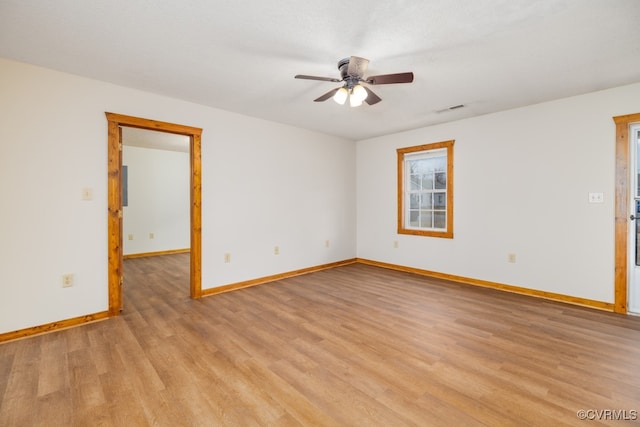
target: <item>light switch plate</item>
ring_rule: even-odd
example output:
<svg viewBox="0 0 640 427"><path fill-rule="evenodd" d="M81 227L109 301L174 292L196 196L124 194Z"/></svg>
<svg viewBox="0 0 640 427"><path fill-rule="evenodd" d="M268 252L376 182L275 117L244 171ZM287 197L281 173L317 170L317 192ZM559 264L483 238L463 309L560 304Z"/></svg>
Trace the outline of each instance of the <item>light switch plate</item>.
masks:
<svg viewBox="0 0 640 427"><path fill-rule="evenodd" d="M87 187L82 189L81 198L84 201L89 201L93 200L93 189Z"/></svg>

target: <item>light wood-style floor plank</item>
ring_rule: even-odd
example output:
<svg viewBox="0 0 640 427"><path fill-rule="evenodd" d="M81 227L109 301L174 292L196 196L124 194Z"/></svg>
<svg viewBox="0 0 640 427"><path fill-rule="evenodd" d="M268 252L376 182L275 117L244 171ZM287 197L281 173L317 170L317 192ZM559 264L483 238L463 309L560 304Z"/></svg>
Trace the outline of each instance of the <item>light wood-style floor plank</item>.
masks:
<svg viewBox="0 0 640 427"><path fill-rule="evenodd" d="M196 300L189 299L189 254L179 254L125 260L124 314L117 318L0 345L0 426L8 426L386 426L522 426L637 425L640 421L604 419L582 422L575 413L581 409L624 411L640 411L640 318L620 315L358 264L331 269Z"/></svg>

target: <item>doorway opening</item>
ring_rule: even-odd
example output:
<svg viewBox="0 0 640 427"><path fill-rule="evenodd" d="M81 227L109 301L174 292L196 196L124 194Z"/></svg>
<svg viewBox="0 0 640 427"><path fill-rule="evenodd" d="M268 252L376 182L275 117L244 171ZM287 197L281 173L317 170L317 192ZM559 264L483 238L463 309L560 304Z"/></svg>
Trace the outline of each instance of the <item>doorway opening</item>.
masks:
<svg viewBox="0 0 640 427"><path fill-rule="evenodd" d="M640 123L630 125L630 133L629 137L630 147L630 157L631 161L630 166L631 175L630 179L631 185L631 190L629 197L632 212L630 216L631 220L629 230L629 265L628 288L628 312L632 314L640 315Z"/></svg>
<svg viewBox="0 0 640 427"><path fill-rule="evenodd" d="M123 245L125 265L127 259L190 252L190 155L190 138L186 136L137 128L122 127L123 156Z"/></svg>
<svg viewBox="0 0 640 427"><path fill-rule="evenodd" d="M616 125L615 190L615 249L614 296L614 312L626 314L628 310L628 296L630 272L636 264L629 262L629 244L632 240L629 237L630 218L632 213L631 204L635 199L631 198L631 191L633 180L631 179L630 162L632 158L630 154L631 140L630 136L631 124L640 123L640 113L612 117Z"/></svg>
<svg viewBox="0 0 640 427"><path fill-rule="evenodd" d="M187 136L189 139L190 167L190 298L200 298L202 294L201 285L201 157L200 150L202 129L193 127L112 113L107 112L108 130L108 266L109 316L117 316L122 309L123 263L123 201L122 128L127 127L157 131Z"/></svg>

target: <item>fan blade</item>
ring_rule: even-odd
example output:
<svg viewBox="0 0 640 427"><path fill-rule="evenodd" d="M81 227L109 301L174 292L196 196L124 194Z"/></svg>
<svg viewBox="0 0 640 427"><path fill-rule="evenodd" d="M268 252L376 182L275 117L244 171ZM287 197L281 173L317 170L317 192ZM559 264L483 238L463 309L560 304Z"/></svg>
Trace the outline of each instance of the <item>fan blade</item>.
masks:
<svg viewBox="0 0 640 427"><path fill-rule="evenodd" d="M381 101L382 99L369 89L363 86L366 91L368 95L366 99L363 101L365 102L369 105L373 105Z"/></svg>
<svg viewBox="0 0 640 427"><path fill-rule="evenodd" d="M297 75L293 78L300 79L316 80L321 81L338 82L342 81L340 79L323 77L314 76L302 75Z"/></svg>
<svg viewBox="0 0 640 427"><path fill-rule="evenodd" d="M339 87L328 92L314 100L314 102L321 102L325 101L330 98L334 96L336 92L341 88Z"/></svg>
<svg viewBox="0 0 640 427"><path fill-rule="evenodd" d="M383 75L371 76L366 79L366 82L373 85L380 84L408 83L412 83L414 76L412 72L407 72L405 73L389 74Z"/></svg>
<svg viewBox="0 0 640 427"><path fill-rule="evenodd" d="M368 67L369 60L361 57L351 56L349 60L349 66L348 64L347 75L355 77L362 78Z"/></svg>

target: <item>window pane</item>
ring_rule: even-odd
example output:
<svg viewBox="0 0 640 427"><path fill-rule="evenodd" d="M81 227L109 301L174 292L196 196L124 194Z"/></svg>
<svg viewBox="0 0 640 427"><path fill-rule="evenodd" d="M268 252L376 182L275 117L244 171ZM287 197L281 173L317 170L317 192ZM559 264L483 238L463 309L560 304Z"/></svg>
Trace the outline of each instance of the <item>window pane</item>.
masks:
<svg viewBox="0 0 640 427"><path fill-rule="evenodd" d="M446 172L447 168L447 160L446 156L442 156L444 157L439 157L432 159L433 163L433 167L436 172Z"/></svg>
<svg viewBox="0 0 640 427"><path fill-rule="evenodd" d="M433 207L432 193L426 193L421 195L421 199L420 208L425 209L432 209Z"/></svg>
<svg viewBox="0 0 640 427"><path fill-rule="evenodd" d="M410 172L413 174L423 174L428 173L433 171L433 165L430 159L422 159L410 161Z"/></svg>
<svg viewBox="0 0 640 427"><path fill-rule="evenodd" d="M426 175L422 175L421 184L422 182L422 189L425 190L430 190L434 188L434 181L433 174L424 174Z"/></svg>
<svg viewBox="0 0 640 427"><path fill-rule="evenodd" d="M434 212L434 228L445 229L446 227L446 216L445 212Z"/></svg>
<svg viewBox="0 0 640 427"><path fill-rule="evenodd" d="M444 172L439 172L435 174L435 188L438 189L446 189L446 173Z"/></svg>
<svg viewBox="0 0 640 427"><path fill-rule="evenodd" d="M409 217L410 215L409 221L410 227L412 227L416 228L420 226L419 221L419 211L413 211L413 210L409 212Z"/></svg>
<svg viewBox="0 0 640 427"><path fill-rule="evenodd" d="M410 190L419 190L420 188L420 180L421 176L419 175L412 174L410 177Z"/></svg>
<svg viewBox="0 0 640 427"><path fill-rule="evenodd" d="M419 207L420 199L420 195L418 194L411 194L410 197L410 208L411 210L418 209Z"/></svg>
<svg viewBox="0 0 640 427"><path fill-rule="evenodd" d="M421 211L420 214L420 227L425 228L432 228L432 220L433 216L431 211Z"/></svg>
<svg viewBox="0 0 640 427"><path fill-rule="evenodd" d="M438 209L442 210L446 209L446 193L434 193L433 197L434 201L433 205L434 209Z"/></svg>

